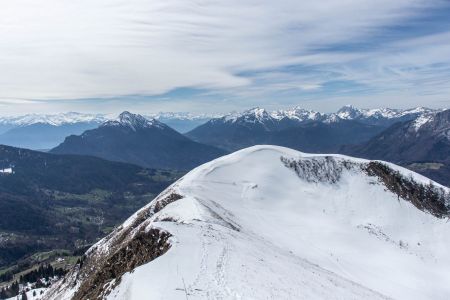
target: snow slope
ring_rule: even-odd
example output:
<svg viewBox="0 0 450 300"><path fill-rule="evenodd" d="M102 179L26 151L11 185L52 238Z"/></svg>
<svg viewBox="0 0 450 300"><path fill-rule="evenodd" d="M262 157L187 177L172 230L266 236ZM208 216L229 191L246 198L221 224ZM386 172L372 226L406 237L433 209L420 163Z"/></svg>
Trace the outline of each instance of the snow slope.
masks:
<svg viewBox="0 0 450 300"><path fill-rule="evenodd" d="M25 299L30 300L44 300L43 295L40 293L43 292L47 289L43 288L35 288L37 289L33 289L26 292L27 298ZM20 295L6 299L7 300L17 300L22 299L22 295ZM33 292L37 293L36 294L34 297Z"/></svg>
<svg viewBox="0 0 450 300"><path fill-rule="evenodd" d="M77 267L62 281L45 294L47 299L80 299L79 292L95 288L88 283L103 271L95 271L115 263L120 264L119 260L96 265L104 257L114 257L119 248L132 249L132 241L140 232L155 229L171 235L168 241L170 248L164 254L125 273L120 278L101 279L101 297L109 299L391 299L447 299L450 294L450 255L450 225L445 218L440 218L418 208L390 191L378 177L368 175L363 168L370 162L338 155L330 156L305 154L285 148L272 146L255 146L234 153L198 167L178 181L112 233L90 249L81 271ZM418 183L430 183L426 178L389 163L405 177ZM141 253L126 252L130 261ZM436 185L445 196L450 191ZM301 162L302 168L292 169L296 162Z"/></svg>

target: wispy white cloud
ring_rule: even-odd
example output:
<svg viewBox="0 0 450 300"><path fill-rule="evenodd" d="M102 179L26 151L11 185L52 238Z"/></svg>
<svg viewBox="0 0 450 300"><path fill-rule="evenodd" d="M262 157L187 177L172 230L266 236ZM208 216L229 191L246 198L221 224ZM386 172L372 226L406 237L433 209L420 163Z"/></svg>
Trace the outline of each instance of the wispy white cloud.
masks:
<svg viewBox="0 0 450 300"><path fill-rule="evenodd" d="M448 70L450 43L448 33L379 45L379 49L367 49L363 51L331 50L334 46L366 39L378 34L384 28L421 15L428 7L442 5L442 1L408 0L338 0L316 1L281 0L277 1L233 0L43 0L16 0L3 3L0 12L0 99L66 99L106 97L135 94L158 95L180 87L202 88L217 93L232 93L245 96L261 93L296 89L307 92L319 90L330 81L345 80L366 85L379 91L412 88L422 79L431 88L444 84L448 90L447 78L441 75ZM301 70L287 72L283 69L290 66L303 66Z"/></svg>

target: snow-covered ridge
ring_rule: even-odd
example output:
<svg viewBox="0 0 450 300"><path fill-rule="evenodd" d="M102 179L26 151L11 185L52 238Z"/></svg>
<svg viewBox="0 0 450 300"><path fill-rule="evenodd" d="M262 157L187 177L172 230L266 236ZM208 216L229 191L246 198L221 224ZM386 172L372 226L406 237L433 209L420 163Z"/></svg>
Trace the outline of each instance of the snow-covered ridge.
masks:
<svg viewBox="0 0 450 300"><path fill-rule="evenodd" d="M412 125L416 132L424 125L428 123L433 120L433 118L434 114L425 114L420 116L415 120L413 121Z"/></svg>
<svg viewBox="0 0 450 300"><path fill-rule="evenodd" d="M313 121L323 120L323 116L321 113L311 110L304 109L300 107L294 107L293 109L283 110L278 110L271 113L272 117L279 120L285 118L296 120L297 120L301 122L310 120Z"/></svg>
<svg viewBox="0 0 450 300"><path fill-rule="evenodd" d="M347 156L307 154L281 147L269 146L254 146L207 163L191 171L89 250L82 263L74 268L66 278L46 293L46 299L186 299L329 299L446 299L450 292L448 284L450 263L450 231L447 206L444 217L434 215L423 206L437 193L446 198L450 190L432 182L424 177L391 164L352 158ZM433 187L430 194L419 191L426 186Z"/></svg>
<svg viewBox="0 0 450 300"><path fill-rule="evenodd" d="M68 113L50 114L28 114L20 116L6 116L0 117L0 124L8 125L21 126L36 124L38 123L59 126L66 124L82 123L89 122L102 124L107 121L116 120L119 118L111 114L90 114L74 112L66 112ZM142 115L148 119L165 120L163 119L184 120L205 120L222 116L217 114L197 114L185 112L160 112L158 113Z"/></svg>
<svg viewBox="0 0 450 300"><path fill-rule="evenodd" d="M377 119L390 119L401 118L407 116L412 116L416 117L426 114L432 114L441 110L436 110L420 107L405 110L384 108L370 109L360 109L350 105L346 105L335 113L322 113L312 110L304 109L298 106L291 109L268 111L262 108L254 108L241 112L234 112L226 114L198 114L186 112L162 112L150 114L143 114L143 116L149 119L163 120L196 120L221 119L227 122L235 122L244 118L251 122L263 122L269 120L279 120L286 118L300 122L319 121L330 123L342 120L366 119L370 118ZM21 116L7 117L0 117L0 124L20 126L29 125L39 123L48 124L58 126L66 124L71 124L83 122L89 122L102 123L111 120L116 120L117 118L109 114L89 114L74 112L51 114L29 114Z"/></svg>
<svg viewBox="0 0 450 300"><path fill-rule="evenodd" d="M346 105L335 114L340 118L350 120L362 118L384 118L388 119L395 118L400 118L409 115L418 115L433 113L441 110L435 110L423 107L419 107L408 109L393 109L387 108L365 109L360 109L355 107L351 105Z"/></svg>
<svg viewBox="0 0 450 300"><path fill-rule="evenodd" d="M44 124L48 124L56 126L67 124L71 124L83 122L90 122L101 123L107 120L106 115L100 114L86 114L74 112L67 112L69 113L51 114L29 114L21 116L11 117L0 117L0 124L9 124L18 126L22 126L40 123Z"/></svg>
<svg viewBox="0 0 450 300"><path fill-rule="evenodd" d="M258 122L262 123L266 121L271 119L272 117L269 113L269 112L262 108L257 107L245 111L241 113L237 112L235 112L225 115L222 119L226 122L235 122L239 120L242 120L248 122L254 123Z"/></svg>
<svg viewBox="0 0 450 300"><path fill-rule="evenodd" d="M327 123L334 123L343 120L358 120L364 122L373 123L385 120L406 119L414 119L421 116L434 114L443 110L437 110L421 107L401 110L401 109L380 108L374 109L360 109L350 105L346 105L340 109L335 113L322 113L312 110L308 110L297 106L291 109L271 111L271 112L261 108L253 108L240 113L236 112L228 114L221 118L218 118L212 122L222 121L227 123L244 122L261 123L278 121L287 119L301 123L316 121Z"/></svg>
<svg viewBox="0 0 450 300"><path fill-rule="evenodd" d="M205 114L207 113L200 114L196 114L188 112L158 112L160 113L149 114L145 115L145 117L158 120L163 120L167 119L174 120L207 120L209 119L222 117L222 114Z"/></svg>

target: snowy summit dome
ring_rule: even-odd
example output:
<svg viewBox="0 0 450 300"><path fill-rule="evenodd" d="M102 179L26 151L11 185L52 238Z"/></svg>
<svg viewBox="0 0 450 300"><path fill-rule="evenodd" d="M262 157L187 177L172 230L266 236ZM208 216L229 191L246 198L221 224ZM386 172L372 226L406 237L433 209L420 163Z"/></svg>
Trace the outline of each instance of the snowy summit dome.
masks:
<svg viewBox="0 0 450 300"><path fill-rule="evenodd" d="M281 147L267 146L254 146L217 159L196 168L170 187L88 251L84 259L59 283L45 294L46 299L314 299L447 299L450 294L449 277L450 257L445 250L450 248L449 203L449 190L415 173L388 163L356 159L344 156L307 154Z"/></svg>

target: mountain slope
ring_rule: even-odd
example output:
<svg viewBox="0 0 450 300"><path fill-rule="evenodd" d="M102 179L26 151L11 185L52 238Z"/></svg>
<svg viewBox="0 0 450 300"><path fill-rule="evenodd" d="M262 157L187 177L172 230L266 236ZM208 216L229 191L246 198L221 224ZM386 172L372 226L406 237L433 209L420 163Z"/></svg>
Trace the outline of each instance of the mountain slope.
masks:
<svg viewBox="0 0 450 300"><path fill-rule="evenodd" d="M269 113L263 109L256 108L246 111L242 114L226 116L221 118L213 119L187 133L186 136L194 140L202 143L211 145L232 151L257 144L264 144L270 138L271 132L277 131L280 126L281 128L284 124L271 117Z"/></svg>
<svg viewBox="0 0 450 300"><path fill-rule="evenodd" d="M114 161L118 161L131 163L146 167L177 169L190 169L204 162L217 157L225 153L225 152L214 147L205 145L192 141L164 124L154 119L150 120L138 115L133 114L125 112L120 115L118 120L104 122L98 129L89 130L78 136L69 136L63 143L51 150L51 153L66 154L91 155Z"/></svg>
<svg viewBox="0 0 450 300"><path fill-rule="evenodd" d="M245 113L226 116L218 119L214 119L185 134L196 141L232 151L259 144L270 144L288 147L303 151L316 152L333 152L343 145L363 142L369 139L385 128L380 126L365 124L358 121L339 119L333 121L313 112L297 109L293 112L281 111L271 114L263 109L256 108L243 112Z"/></svg>
<svg viewBox="0 0 450 300"><path fill-rule="evenodd" d="M387 159L392 161L401 163L419 161L442 161L450 158L450 109L436 114L432 114L409 122L397 123L373 138L365 144L353 147L351 154L378 159Z"/></svg>
<svg viewBox="0 0 450 300"><path fill-rule="evenodd" d="M450 184L449 178L450 174L449 168L450 162L450 109L439 113L425 115L415 120L401 123L395 124L371 139L367 142L360 145L350 146L344 147L341 151L350 155L373 159L378 159L390 161L410 167L420 172L432 177L446 185Z"/></svg>
<svg viewBox="0 0 450 300"><path fill-rule="evenodd" d="M354 121L341 120L332 124L320 122L313 122L271 133L265 144L277 145L287 147L298 150L316 153L335 152L344 144L356 144L369 139L381 131L382 127L365 124Z"/></svg>
<svg viewBox="0 0 450 300"><path fill-rule="evenodd" d="M107 161L93 157L56 155L5 146L0 146L0 171L9 171L0 173L0 268L12 264L37 252L59 249L73 250L79 247L94 242L111 228L121 222L128 216L165 188L177 178L178 174L165 171L146 169L133 165Z"/></svg>
<svg viewBox="0 0 450 300"><path fill-rule="evenodd" d="M46 299L228 299L232 298L255 299L446 299L450 292L448 284L450 261L448 250L450 246L450 227L446 219L449 215L449 190L421 176L391 164L361 160L343 156L309 155L285 148L270 146L255 146L218 159L194 169L130 218L121 226L89 250L82 261L66 277L45 294Z"/></svg>

